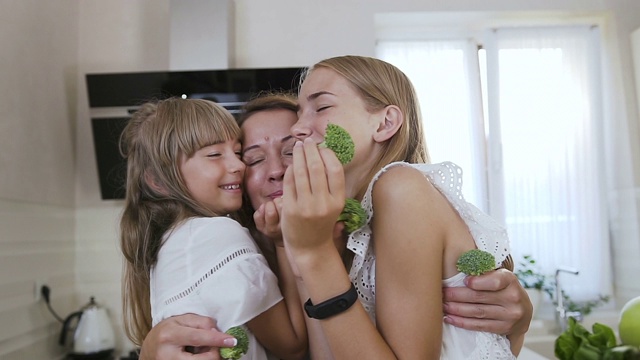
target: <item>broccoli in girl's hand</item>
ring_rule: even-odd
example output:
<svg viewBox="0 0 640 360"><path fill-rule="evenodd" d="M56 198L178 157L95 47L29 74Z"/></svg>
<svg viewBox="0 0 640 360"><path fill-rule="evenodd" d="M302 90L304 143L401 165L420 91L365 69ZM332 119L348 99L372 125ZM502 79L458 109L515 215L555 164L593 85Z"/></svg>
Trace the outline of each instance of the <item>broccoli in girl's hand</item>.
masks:
<svg viewBox="0 0 640 360"><path fill-rule="evenodd" d="M232 327L225 332L230 335L237 339L237 345L231 348L220 348L220 353L221 357L225 359L236 360L240 359L243 355L247 353L249 344L248 340L248 336L245 330L241 327Z"/></svg>
<svg viewBox="0 0 640 360"><path fill-rule="evenodd" d="M481 275L496 268L495 259L493 255L485 251L477 249L473 249L464 253L458 258L457 265L457 270L469 275Z"/></svg>
<svg viewBox="0 0 640 360"><path fill-rule="evenodd" d="M347 233L351 233L364 225L366 221L366 214L360 203L356 200L351 198L347 198L345 202L345 206L343 210L338 219L338 221L343 221L345 225L345 229Z"/></svg>
<svg viewBox="0 0 640 360"><path fill-rule="evenodd" d="M355 145L349 133L343 128L334 124L328 124L326 130L323 142L319 144L319 146L331 149L336 155L340 162L344 165L351 161L355 152Z"/></svg>
<svg viewBox="0 0 640 360"><path fill-rule="evenodd" d="M355 145L349 133L343 128L338 125L329 123L327 126L323 142L319 144L319 146L328 148L333 151L340 162L344 165L350 162L353 158L355 151ZM351 233L364 225L366 221L366 213L359 202L354 199L347 198L345 202L345 206L337 221L343 221L345 224L345 229L347 233Z"/></svg>

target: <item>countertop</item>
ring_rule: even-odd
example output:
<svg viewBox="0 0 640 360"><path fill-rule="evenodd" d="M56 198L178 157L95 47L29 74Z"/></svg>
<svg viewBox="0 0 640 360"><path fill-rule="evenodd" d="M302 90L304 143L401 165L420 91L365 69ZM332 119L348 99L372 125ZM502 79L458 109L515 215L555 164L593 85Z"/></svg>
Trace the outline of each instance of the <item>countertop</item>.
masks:
<svg viewBox="0 0 640 360"><path fill-rule="evenodd" d="M518 357L516 358L519 360L549 360L549 358L543 356L531 350L526 347L523 347Z"/></svg>

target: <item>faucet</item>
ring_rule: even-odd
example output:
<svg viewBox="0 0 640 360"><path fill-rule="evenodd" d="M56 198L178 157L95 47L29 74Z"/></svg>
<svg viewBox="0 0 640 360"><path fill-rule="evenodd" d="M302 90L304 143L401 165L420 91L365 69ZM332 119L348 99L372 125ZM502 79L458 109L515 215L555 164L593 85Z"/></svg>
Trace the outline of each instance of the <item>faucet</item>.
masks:
<svg viewBox="0 0 640 360"><path fill-rule="evenodd" d="M555 318L557 327L560 329L560 332L564 332L567 327L567 322L569 317L574 317L578 321L582 321L582 314L578 311L566 311L564 304L564 299L562 290L559 279L560 272L570 273L576 275L580 272L576 269L568 267L561 267L556 269L555 276L555 289L556 299Z"/></svg>

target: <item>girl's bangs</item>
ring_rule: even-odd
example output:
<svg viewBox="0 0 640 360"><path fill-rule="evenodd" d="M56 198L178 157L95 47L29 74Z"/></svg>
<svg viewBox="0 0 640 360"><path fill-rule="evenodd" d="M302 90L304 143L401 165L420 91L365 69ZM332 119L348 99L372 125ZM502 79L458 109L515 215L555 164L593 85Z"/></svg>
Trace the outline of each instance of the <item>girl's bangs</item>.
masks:
<svg viewBox="0 0 640 360"><path fill-rule="evenodd" d="M191 111L183 112L185 118L180 123L186 127L176 133L186 136L179 140L181 150L187 155L191 155L203 147L232 140L236 140L240 139L241 132L234 117L224 108L209 101L203 100L193 100L193 105Z"/></svg>

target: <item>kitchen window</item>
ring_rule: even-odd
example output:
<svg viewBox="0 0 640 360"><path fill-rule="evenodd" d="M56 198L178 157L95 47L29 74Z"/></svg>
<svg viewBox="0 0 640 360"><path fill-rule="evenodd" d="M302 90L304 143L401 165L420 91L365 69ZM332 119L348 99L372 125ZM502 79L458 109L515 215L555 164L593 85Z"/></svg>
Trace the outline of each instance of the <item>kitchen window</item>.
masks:
<svg viewBox="0 0 640 360"><path fill-rule="evenodd" d="M396 65L410 77L419 96L431 162L450 160L461 166L464 172L463 190L466 198L507 226L516 265L523 255L533 255L545 273L552 274L560 265L579 269L580 275L563 275L563 287L574 299L591 299L601 294L611 294L611 270L603 172L603 125L600 65L600 32L597 26L555 26L551 27L489 28L478 38L378 41L375 56Z"/></svg>

